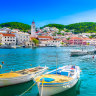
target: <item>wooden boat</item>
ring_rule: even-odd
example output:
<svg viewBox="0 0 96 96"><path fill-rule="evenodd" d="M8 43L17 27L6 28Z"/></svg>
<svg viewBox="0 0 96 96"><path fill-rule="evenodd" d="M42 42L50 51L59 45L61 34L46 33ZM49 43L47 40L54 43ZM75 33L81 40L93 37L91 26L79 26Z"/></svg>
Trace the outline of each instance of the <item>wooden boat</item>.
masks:
<svg viewBox="0 0 96 96"><path fill-rule="evenodd" d="M9 73L0 74L0 87L9 86L7 85L12 85L20 83L22 83L32 80L46 71L48 67L35 67L33 68L25 69L17 71L12 71Z"/></svg>
<svg viewBox="0 0 96 96"><path fill-rule="evenodd" d="M75 66L69 65L68 66L64 66L59 68L56 70L50 71L52 72L48 72L45 74L40 76L35 79L37 83L39 91L40 96L49 96L57 94L69 89L70 88L74 86L78 81L80 76L80 70L79 66Z"/></svg>

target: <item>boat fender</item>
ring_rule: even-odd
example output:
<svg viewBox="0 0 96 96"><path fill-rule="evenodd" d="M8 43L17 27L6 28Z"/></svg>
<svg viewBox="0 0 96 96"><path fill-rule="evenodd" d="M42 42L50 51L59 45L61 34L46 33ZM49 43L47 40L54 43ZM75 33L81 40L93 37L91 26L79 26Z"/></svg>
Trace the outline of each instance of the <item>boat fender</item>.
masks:
<svg viewBox="0 0 96 96"><path fill-rule="evenodd" d="M94 59L94 56L91 57Z"/></svg>
<svg viewBox="0 0 96 96"><path fill-rule="evenodd" d="M0 65L0 69L2 69L2 65Z"/></svg>
<svg viewBox="0 0 96 96"><path fill-rule="evenodd" d="M1 63L4 64L4 62Z"/></svg>

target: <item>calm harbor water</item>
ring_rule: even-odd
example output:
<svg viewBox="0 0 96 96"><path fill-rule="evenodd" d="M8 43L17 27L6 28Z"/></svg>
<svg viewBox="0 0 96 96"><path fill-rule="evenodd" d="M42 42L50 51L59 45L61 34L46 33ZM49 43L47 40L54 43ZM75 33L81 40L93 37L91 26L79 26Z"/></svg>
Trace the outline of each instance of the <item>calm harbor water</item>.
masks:
<svg viewBox="0 0 96 96"><path fill-rule="evenodd" d="M45 65L49 67L48 71L52 70L56 68L56 53L58 57L58 67L66 65L71 64L79 65L82 71L81 73L81 77L78 83L72 88L71 89L59 94L55 95L56 96L96 96L96 55L94 59L93 60L92 55L81 56L75 57L70 57L70 49L74 49L74 47L39 47L41 48L37 48L31 49L32 48L20 49L0 49L0 62L4 61L4 64L2 69L0 69L0 75L1 73L10 72L12 70L14 71L28 68L35 67L40 65L41 66L45 66ZM0 89L0 96L18 96L30 87L34 82L30 81L30 82L25 83L12 86L1 88ZM39 96L38 91L37 85L36 85L25 94L22 96ZM32 64L32 66L29 65Z"/></svg>

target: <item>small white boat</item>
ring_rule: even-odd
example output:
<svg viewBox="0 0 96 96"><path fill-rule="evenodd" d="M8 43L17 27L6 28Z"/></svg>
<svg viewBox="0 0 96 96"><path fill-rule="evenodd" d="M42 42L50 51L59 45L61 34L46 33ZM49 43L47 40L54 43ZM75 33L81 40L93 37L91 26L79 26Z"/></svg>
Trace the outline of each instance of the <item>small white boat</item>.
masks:
<svg viewBox="0 0 96 96"><path fill-rule="evenodd" d="M57 94L62 92L71 88L78 82L80 75L80 70L79 66L75 66L69 65L68 66L64 66L57 69L57 70L58 71L54 70L50 72L48 72L45 74L40 76L35 79L37 83L39 91L40 96L49 96Z"/></svg>
<svg viewBox="0 0 96 96"><path fill-rule="evenodd" d="M0 74L0 87L2 87L12 85L26 82L32 80L43 73L49 68L47 67L33 67L35 68L31 68L17 71L13 71L9 73Z"/></svg>
<svg viewBox="0 0 96 96"><path fill-rule="evenodd" d="M86 50L71 50L71 56L78 56L87 55L88 53L88 51Z"/></svg>

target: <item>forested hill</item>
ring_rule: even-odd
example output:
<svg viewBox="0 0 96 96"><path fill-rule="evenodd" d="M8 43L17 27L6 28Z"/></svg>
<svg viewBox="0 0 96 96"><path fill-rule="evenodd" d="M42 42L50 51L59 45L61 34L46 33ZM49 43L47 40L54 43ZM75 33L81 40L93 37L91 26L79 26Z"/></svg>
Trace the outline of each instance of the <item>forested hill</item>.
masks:
<svg viewBox="0 0 96 96"><path fill-rule="evenodd" d="M69 29L74 29L76 33L77 32L78 33L79 32L80 33L87 32L91 33L89 32L96 32L96 23L92 22L80 22L82 23L78 23L67 25L66 28Z"/></svg>
<svg viewBox="0 0 96 96"><path fill-rule="evenodd" d="M55 27L61 30L65 28L70 29L74 29L75 34L76 33L79 33L90 32L88 33L92 32L96 32L96 23L92 22L82 22L80 23L76 23L67 25L57 24L50 24L43 26L45 27L49 26L50 27Z"/></svg>
<svg viewBox="0 0 96 96"><path fill-rule="evenodd" d="M50 24L46 25L42 27L41 28L41 29L45 27L55 27L61 30L64 30L65 26L66 25L58 24Z"/></svg>
<svg viewBox="0 0 96 96"><path fill-rule="evenodd" d="M7 27L13 29L18 29L25 32L31 29L31 26L30 25L18 22L6 22L8 23L4 23L0 24L0 27Z"/></svg>
<svg viewBox="0 0 96 96"><path fill-rule="evenodd" d="M88 33L92 32L96 32L96 23L92 22L82 22L80 23L76 23L67 25L57 24L49 24L42 27L41 28L47 27L47 26L51 27L55 27L59 29L59 30L63 30L64 28L71 29L69 30L74 29L74 33L79 33L90 32ZM8 23L4 23L0 24L0 27L8 27L12 29L15 29L13 28L18 29L22 31L26 32L31 29L31 26L30 25L18 22L6 22Z"/></svg>

